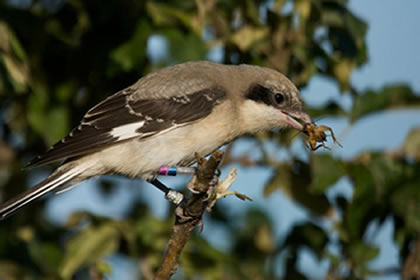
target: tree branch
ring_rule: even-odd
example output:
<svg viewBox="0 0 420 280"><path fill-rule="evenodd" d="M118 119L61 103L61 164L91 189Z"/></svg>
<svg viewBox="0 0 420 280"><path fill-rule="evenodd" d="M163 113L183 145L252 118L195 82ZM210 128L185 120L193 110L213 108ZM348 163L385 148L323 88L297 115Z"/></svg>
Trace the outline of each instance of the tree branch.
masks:
<svg viewBox="0 0 420 280"><path fill-rule="evenodd" d="M202 216L209 202L208 197L210 187L213 182L212 181L223 158L224 151L216 151L208 160L196 154L198 164L196 173L192 179L188 184L188 188L192 191L192 196L188 199L183 201L176 209L175 213L176 217L171 236L168 242L168 246L162 262L157 271L154 279L159 280L164 280L169 279L177 270L179 258L183 249L190 237L192 232L197 225L201 225L202 221Z"/></svg>

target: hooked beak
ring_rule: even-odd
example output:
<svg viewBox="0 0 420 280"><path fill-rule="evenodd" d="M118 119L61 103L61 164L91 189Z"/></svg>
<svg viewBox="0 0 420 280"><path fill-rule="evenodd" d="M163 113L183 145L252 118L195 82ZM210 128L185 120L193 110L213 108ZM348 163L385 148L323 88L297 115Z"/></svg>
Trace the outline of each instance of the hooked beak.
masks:
<svg viewBox="0 0 420 280"><path fill-rule="evenodd" d="M282 113L286 115L286 121L289 126L301 131L305 130L303 124L312 123L313 123L313 121L309 115L306 112L302 111L290 111L282 110Z"/></svg>

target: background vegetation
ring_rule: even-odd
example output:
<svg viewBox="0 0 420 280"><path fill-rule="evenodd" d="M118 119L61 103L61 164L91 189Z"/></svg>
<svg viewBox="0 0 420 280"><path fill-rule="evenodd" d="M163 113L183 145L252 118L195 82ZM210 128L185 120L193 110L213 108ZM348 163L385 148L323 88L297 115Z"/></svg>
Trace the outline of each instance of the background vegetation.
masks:
<svg viewBox="0 0 420 280"><path fill-rule="evenodd" d="M6 200L34 183L34 179L45 175L52 167L21 171L26 162L62 137L79 122L84 112L103 98L133 83L141 76L161 67L190 60L204 60L211 53L220 53L220 62L232 64L247 63L272 67L286 74L301 88L306 87L315 75L326 77L338 86L343 97L352 99L348 109L333 101L318 107L306 107L312 116L348 119L353 125L373 113L394 108L407 108L420 105L420 97L405 85L388 84L380 90L359 92L350 81L351 73L368 62L366 41L367 23L349 10L347 0L249 0L121 1L41 0L13 1L0 1L0 198ZM373 275L400 274L406 279L420 277L420 244L418 237L420 224L420 128L409 134L403 146L397 150L366 151L353 158L334 157L330 152L297 154L290 147L301 140L294 131L261 134L250 139L259 150L228 156L225 165L261 166L271 171L270 179L260 191L269 196L278 191L286 193L293 202L302 206L313 219L293 226L284 237L276 235L272 221L264 210L244 204L242 215L232 217L226 209L229 203L223 203L208 217L209 223L224 228L222 238L228 239L230 245L219 249L197 232L188 245L181 260L181 271L174 277L178 279L289 279L314 279L297 265L303 251L328 266L324 279L365 279ZM0 224L0 279L89 279L111 274L114 268L106 263L109 255L126 256L138 263L138 270L143 279L150 279L162 256L174 220L171 208L163 219L152 215L150 207L141 201L133 201L125 218L117 220L84 212L74 213L65 225L57 225L45 217L44 203L40 201ZM399 250L400 266L374 270L368 264L377 257L380 249L366 235L370 224L380 224L392 219L394 240ZM351 183L353 196L338 195L331 199L327 197L326 192L344 177ZM146 51L152 36L165 40L169 48L161 54ZM102 191L111 196L115 190L110 181L100 181ZM288 152L284 157L273 157L267 146Z"/></svg>

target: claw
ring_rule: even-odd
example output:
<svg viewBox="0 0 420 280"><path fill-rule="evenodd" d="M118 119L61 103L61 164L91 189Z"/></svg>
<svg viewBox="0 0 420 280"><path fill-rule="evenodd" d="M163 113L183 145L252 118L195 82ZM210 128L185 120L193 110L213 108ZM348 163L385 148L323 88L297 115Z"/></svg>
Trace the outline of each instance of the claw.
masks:
<svg viewBox="0 0 420 280"><path fill-rule="evenodd" d="M214 205L217 200L225 197L230 195L234 195L240 199L243 200L247 200L252 201L252 199L244 194L234 191L230 191L229 189L237 178L237 169L233 168L229 173L225 179L217 184L209 200L209 203L207 207L207 211L210 211L211 209Z"/></svg>
<svg viewBox="0 0 420 280"><path fill-rule="evenodd" d="M207 201L213 198L214 195L218 185L220 184L220 175L221 173L219 169L217 169L214 176L212 180L209 184L209 189L207 193L207 197L202 201Z"/></svg>

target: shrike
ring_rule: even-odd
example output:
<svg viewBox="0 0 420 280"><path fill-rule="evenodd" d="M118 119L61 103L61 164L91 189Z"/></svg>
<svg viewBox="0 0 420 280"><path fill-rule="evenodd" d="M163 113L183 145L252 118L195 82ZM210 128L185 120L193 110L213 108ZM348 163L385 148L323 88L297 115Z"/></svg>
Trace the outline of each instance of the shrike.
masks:
<svg viewBox="0 0 420 280"><path fill-rule="evenodd" d="M133 178L141 178L150 182L156 186L162 187L161 183L156 179L162 166L189 166L195 162L194 154L207 155L244 134L253 134L262 130L290 127L303 130L302 123L312 123L311 117L303 111L298 91L292 82L279 72L266 68L247 65L231 66L202 61L185 63L165 68L145 76L132 85L107 98L89 110L83 118L79 126L73 129L69 134L43 154L30 161L26 167L34 167L59 161L64 161L51 175L37 185L0 206L0 218L4 219L20 208L48 193L56 192L90 178L108 174L118 174Z"/></svg>

